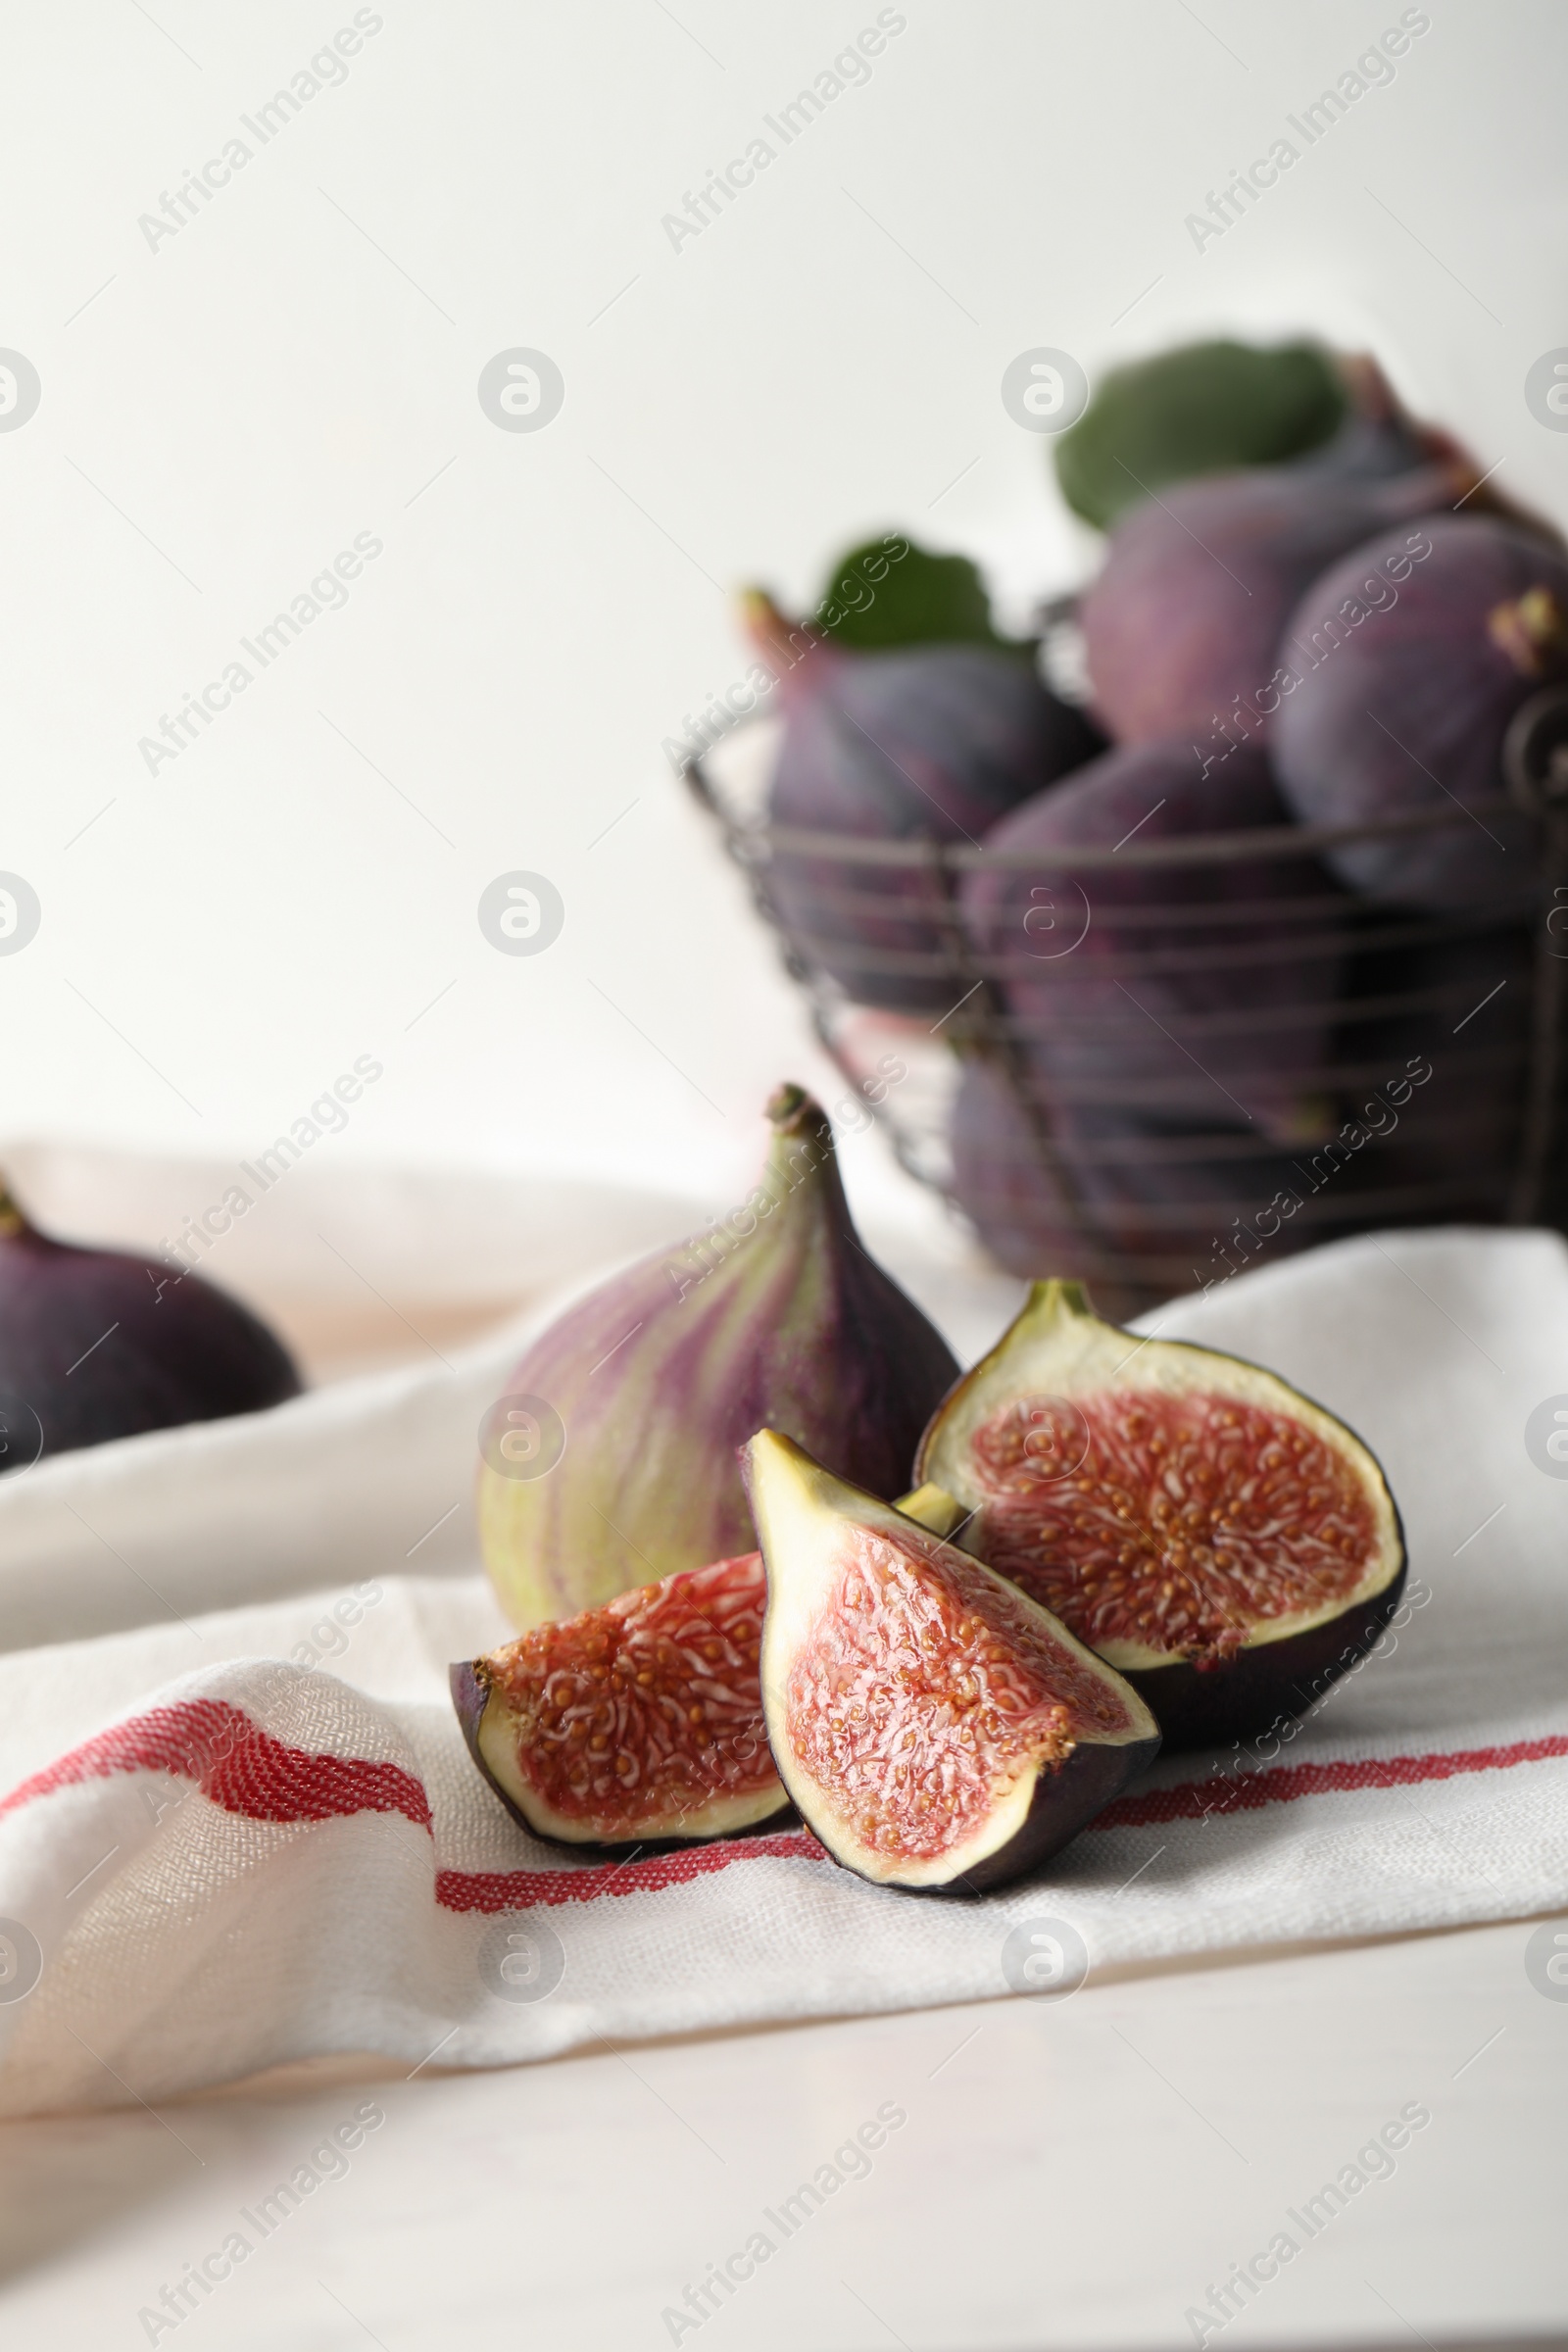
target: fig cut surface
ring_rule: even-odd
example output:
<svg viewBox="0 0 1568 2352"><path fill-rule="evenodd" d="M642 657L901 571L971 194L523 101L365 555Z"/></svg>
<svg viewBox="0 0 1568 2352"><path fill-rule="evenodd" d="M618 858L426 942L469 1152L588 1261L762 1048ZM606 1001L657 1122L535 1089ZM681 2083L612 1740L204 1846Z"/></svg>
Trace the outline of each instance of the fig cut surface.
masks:
<svg viewBox="0 0 1568 2352"><path fill-rule="evenodd" d="M1396 1606L1406 1567L1399 1518L1377 1459L1345 1424L1259 1366L1186 1343L1139 1338L1095 1316L1079 1284L1038 1283L1013 1327L946 1398L923 1438L914 1475L926 1485L908 1506L928 1523L962 1524L961 1542L1047 1607L1143 1691L1174 1747L1241 1739L1297 1714L1368 1648Z"/></svg>
<svg viewBox="0 0 1568 2352"><path fill-rule="evenodd" d="M520 1824L540 1837L567 1844L651 1846L733 1835L787 1811L787 1799L767 1749L758 1661L766 1582L760 1553L754 1553L675 1574L564 1621L540 1625L492 1654L452 1667L453 1701L474 1761Z"/></svg>
<svg viewBox="0 0 1568 2352"><path fill-rule="evenodd" d="M786 1437L764 1430L747 1447L748 1487L768 1576L760 1675L769 1740L782 1780L803 1818L838 1862L877 1885L975 1895L1048 1860L1152 1760L1160 1740L1152 1712L1125 1681L1017 1587L892 1506L836 1478Z"/></svg>

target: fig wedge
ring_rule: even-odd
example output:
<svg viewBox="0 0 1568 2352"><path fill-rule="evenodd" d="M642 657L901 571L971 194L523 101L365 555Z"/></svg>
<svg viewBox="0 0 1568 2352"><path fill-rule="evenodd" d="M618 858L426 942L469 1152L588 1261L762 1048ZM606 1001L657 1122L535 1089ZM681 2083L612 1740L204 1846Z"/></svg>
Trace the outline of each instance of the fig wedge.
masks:
<svg viewBox="0 0 1568 2352"><path fill-rule="evenodd" d="M1052 1280L1034 1285L1023 1311L992 1351L949 1393L921 1443L914 1478L939 1492L921 1506L929 1514L950 1494L967 1514L961 1542L1057 1616L1142 1692L1172 1749L1249 1739L1298 1713L1369 1648L1397 1604L1406 1570L1401 1522L1378 1461L1345 1424L1262 1367L1186 1343L1142 1339L1096 1316L1080 1284Z"/></svg>
<svg viewBox="0 0 1568 2352"><path fill-rule="evenodd" d="M760 1700L758 1654L766 1583L760 1554L754 1553L671 1576L563 1622L542 1625L491 1654L451 1667L453 1701L473 1760L521 1827L562 1844L657 1847L735 1834L787 1812L788 1801L768 1752Z"/></svg>
<svg viewBox="0 0 1568 2352"><path fill-rule="evenodd" d="M874 1884L936 1893L978 1894L1049 1860L1152 1760L1160 1741L1154 1719L1135 1691L1051 1614L986 1566L874 1496L836 1478L788 1438L765 1429L746 1448L748 1490L768 1574L760 1673L768 1738L781 1778L804 1820L839 1863Z"/></svg>

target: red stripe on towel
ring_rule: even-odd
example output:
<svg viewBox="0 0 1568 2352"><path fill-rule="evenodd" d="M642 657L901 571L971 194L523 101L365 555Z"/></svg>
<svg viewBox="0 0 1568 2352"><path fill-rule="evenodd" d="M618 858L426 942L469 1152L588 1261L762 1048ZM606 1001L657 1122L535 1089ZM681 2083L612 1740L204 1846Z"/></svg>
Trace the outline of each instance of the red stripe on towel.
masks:
<svg viewBox="0 0 1568 2352"><path fill-rule="evenodd" d="M470 1873L448 1869L437 1871L436 1901L453 1911L500 1912L584 1901L683 1885L741 1861L761 1858L826 1859L825 1849L805 1830L761 1835L693 1846L617 1864L541 1872L533 1871Z"/></svg>
<svg viewBox="0 0 1568 2352"><path fill-rule="evenodd" d="M1217 1775L1204 1782L1181 1784L1117 1799L1089 1825L1093 1830L1162 1825L1181 1820L1204 1818L1315 1795L1403 1786L1511 1768L1527 1763L1568 1756L1568 1736L1549 1736L1510 1745L1318 1764L1304 1763L1228 1779Z"/></svg>
<svg viewBox="0 0 1568 2352"><path fill-rule="evenodd" d="M423 1784L396 1765L304 1751L277 1740L241 1710L220 1700L200 1700L149 1711L91 1739L23 1784L0 1804L0 1815L63 1787L146 1769L191 1780L215 1804L246 1818L282 1822L324 1820L364 1811L396 1812L429 1830L432 1817Z"/></svg>
<svg viewBox="0 0 1568 2352"><path fill-rule="evenodd" d="M161 1772L191 1780L216 1805L244 1818L303 1824L369 1811L398 1814L428 1831L433 1823L424 1786L397 1765L305 1751L277 1740L241 1710L221 1700L198 1700L150 1711L93 1738L20 1785L0 1805L0 1816L62 1788L137 1771ZM1279 1767L1230 1780L1220 1775L1118 1799L1089 1826L1095 1830L1168 1825L1314 1796L1425 1783L1568 1757L1568 1736L1557 1735L1485 1748ZM586 1901L686 1885L739 1862L762 1858L824 1859L824 1848L802 1829L712 1842L618 1863L517 1872L437 1871L436 1901L450 1911L486 1913Z"/></svg>

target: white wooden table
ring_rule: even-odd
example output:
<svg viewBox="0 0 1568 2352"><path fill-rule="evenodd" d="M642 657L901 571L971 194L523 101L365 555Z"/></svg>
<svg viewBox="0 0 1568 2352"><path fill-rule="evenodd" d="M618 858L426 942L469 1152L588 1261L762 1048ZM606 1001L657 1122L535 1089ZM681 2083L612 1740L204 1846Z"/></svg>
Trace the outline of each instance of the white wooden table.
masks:
<svg viewBox="0 0 1568 2352"><path fill-rule="evenodd" d="M104 2352L152 2340L224 2352L441 2352L465 2340L564 2352L629 2352L677 2342L744 2352L1021 2352L1034 2347L1177 2347L1199 2340L1190 2313L1285 2230L1298 2249L1207 2342L1226 2346L1568 2344L1567 2002L1542 1996L1523 1967L1532 1922L1094 1983L1056 2005L1020 2000L628 2048L514 2071L403 2079L370 2062L301 2068L166 2108L0 2128L0 2341L13 2352ZM367 2100L384 2117L321 2187L261 2236L257 2204ZM173 2327L138 2318L237 2230L253 2249ZM880 2110L906 2116L818 2209L796 2192ZM1431 2117L1340 2211L1320 2192L1410 2108ZM698 2324L685 2294L735 2256L739 2280ZM764 2262L743 2252L759 2230L774 2241Z"/></svg>

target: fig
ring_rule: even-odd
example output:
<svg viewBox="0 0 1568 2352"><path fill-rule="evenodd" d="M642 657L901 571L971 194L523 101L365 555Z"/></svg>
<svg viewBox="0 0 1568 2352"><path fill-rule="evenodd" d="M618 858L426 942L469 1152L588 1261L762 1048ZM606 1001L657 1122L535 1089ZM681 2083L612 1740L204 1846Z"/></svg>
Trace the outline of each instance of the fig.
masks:
<svg viewBox="0 0 1568 2352"><path fill-rule="evenodd" d="M916 1457L915 1481L941 1489L970 1513L962 1542L1054 1614L1132 1684L1154 1713L1169 1748L1212 1745L1254 1737L1299 1712L1369 1648L1396 1606L1406 1571L1400 1521L1378 1462L1350 1429L1263 1368L1191 1344L1145 1339L1097 1318L1080 1284L1038 1282L1015 1323L939 1407Z"/></svg>
<svg viewBox="0 0 1568 2352"><path fill-rule="evenodd" d="M971 1061L964 1068L952 1112L950 1192L990 1252L1007 1271L1030 1280L1054 1275L1085 1277L1117 1313L1132 1313L1183 1290L1200 1288L1236 1267L1226 1250L1235 1246L1243 1264L1266 1233L1270 1255L1284 1254L1321 1237L1293 1203L1308 1191L1296 1158L1244 1128L1052 1103L1050 1088L1026 1067L1007 1075L991 1062ZM1030 1097L1043 1108L1051 1148L1044 1153L1029 1113ZM1250 1240L1235 1232L1245 1221Z"/></svg>
<svg viewBox="0 0 1568 2352"><path fill-rule="evenodd" d="M844 1472L887 1493L902 1490L921 1428L958 1369L941 1335L861 1247L842 1187L831 1128L821 1108L799 1086L783 1086L767 1106L774 1133L760 1182L744 1205L710 1230L618 1273L571 1307L527 1349L493 1416L498 1432L514 1412L517 1423L485 1446L477 1485L481 1551L502 1602L519 1629L575 1614L633 1587L741 1553L755 1542L735 1451L764 1420L790 1430Z"/></svg>
<svg viewBox="0 0 1568 2352"><path fill-rule="evenodd" d="M1434 465L1387 480L1338 481L1289 467L1258 468L1180 484L1127 513L1111 535L1104 564L1083 599L1080 613L1096 715L1120 744L1179 738L1217 758L1235 741L1265 740L1285 690L1279 644L1291 614L1311 585L1330 565L1382 531L1449 506L1473 474L1457 465Z"/></svg>
<svg viewBox="0 0 1568 2352"><path fill-rule="evenodd" d="M62 1242L35 1229L0 1181L0 1392L8 1400L0 1445L0 1470L16 1469L39 1458L156 1429L260 1411L300 1393L300 1378L283 1346L258 1317L208 1280L159 1259Z"/></svg>
<svg viewBox="0 0 1568 2352"><path fill-rule="evenodd" d="M1094 1271L1094 1247L1068 1201L1054 1152L1042 1152L1039 1134L1026 1115L1013 1074L990 1060L966 1059L950 1115L951 1194L993 1257L1007 1271L1027 1278L1047 1273L1079 1274Z"/></svg>
<svg viewBox="0 0 1568 2352"><path fill-rule="evenodd" d="M1543 685L1568 675L1568 558L1530 531L1494 515L1455 515L1423 522L1424 555L1397 531L1370 541L1312 585L1288 621L1277 659L1298 677L1272 724L1271 745L1282 789L1302 823L1353 825L1446 808L1469 811L1503 795L1502 744L1511 718ZM1432 907L1527 907L1537 887L1536 829L1523 813L1491 811L1439 831L1347 846L1331 852L1331 863L1348 884L1375 899Z"/></svg>
<svg viewBox="0 0 1568 2352"><path fill-rule="evenodd" d="M763 1429L747 1447L747 1481L768 1579L760 1673L767 1733L781 1780L804 1820L837 1862L877 1885L950 1894L978 1894L1049 1860L1152 1760L1160 1741L1153 1715L1122 1679L1028 1594L896 1508L834 1476L785 1436Z"/></svg>
<svg viewBox="0 0 1568 2352"><path fill-rule="evenodd" d="M486 1656L453 1665L450 1680L455 1707L473 1760L520 1825L538 1837L566 1844L658 1846L735 1834L784 1814L789 1802L768 1751L760 1695L759 1650L766 1586L761 1556L756 1552L674 1574L563 1622L543 1624Z"/></svg>
<svg viewBox="0 0 1568 2352"><path fill-rule="evenodd" d="M1358 1128L1373 1138L1333 1180L1365 1196L1363 1222L1392 1221L1391 1197L1416 1198L1426 1216L1456 1222L1508 1222L1520 1152L1520 1128L1531 1038L1533 944L1526 926L1498 921L1481 930L1469 915L1452 917L1452 935L1406 937L1360 950L1348 964L1333 1053L1345 1085L1342 1100L1353 1141ZM1325 1181L1336 1149L1301 1152L1301 1171Z"/></svg>
<svg viewBox="0 0 1568 2352"><path fill-rule="evenodd" d="M981 643L921 644L856 653L805 627L793 630L764 597L748 599L752 632L779 679L784 730L770 786L769 815L775 826L878 843L974 843L998 817L1102 749L1102 739L1083 714L1052 694L1035 673L1028 650ZM947 1012L964 992L946 957L946 903L939 880L925 865L879 866L786 847L776 848L762 878L780 919L807 954L859 1003L906 1012Z"/></svg>
<svg viewBox="0 0 1568 2352"><path fill-rule="evenodd" d="M972 871L960 893L965 930L1004 993L1054 1096L1238 1125L1289 1142L1321 1124L1320 1073L1342 943L1337 929L1344 897L1315 858L1294 850L1288 814L1261 751L1242 745L1209 763L1181 743L1127 746L1107 753L993 827L984 848L1031 863ZM1258 853L1159 864L1157 846L1200 834L1255 834ZM1100 863L1054 862L1058 853L1099 852Z"/></svg>

